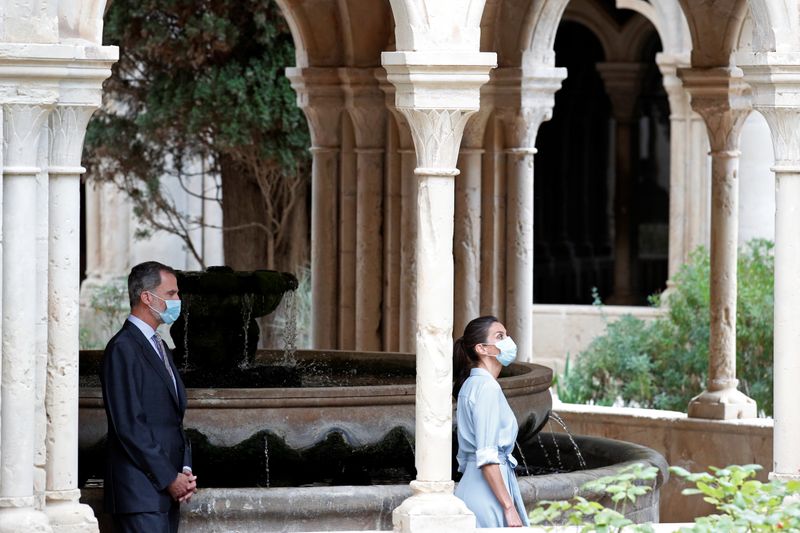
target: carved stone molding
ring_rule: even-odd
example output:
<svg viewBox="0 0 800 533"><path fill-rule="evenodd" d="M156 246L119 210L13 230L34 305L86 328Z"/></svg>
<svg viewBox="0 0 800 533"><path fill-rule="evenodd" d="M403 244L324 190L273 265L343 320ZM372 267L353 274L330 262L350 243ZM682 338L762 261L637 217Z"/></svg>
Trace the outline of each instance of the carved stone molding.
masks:
<svg viewBox="0 0 800 533"><path fill-rule="evenodd" d="M440 174L442 170L450 171L455 169L462 135L467 121L474 110L446 109L412 109L404 108L400 110L408 120L417 153L417 174L425 174L430 170L431 174Z"/></svg>
<svg viewBox="0 0 800 533"><path fill-rule="evenodd" d="M37 105L23 104L7 104L3 106L3 114L4 174L36 174L39 170L37 162L38 148L43 126L53 107L50 102Z"/></svg>
<svg viewBox="0 0 800 533"><path fill-rule="evenodd" d="M691 107L702 116L707 128L712 152L727 152L738 151L741 128L752 108L751 88L744 82L742 70L736 67L726 68L697 68L679 69L678 73L691 97Z"/></svg>
<svg viewBox="0 0 800 533"><path fill-rule="evenodd" d="M50 115L49 121L50 139L48 172L53 173L72 173L81 174L86 170L81 166L82 149L87 126L92 115L97 108L92 105L57 105Z"/></svg>
<svg viewBox="0 0 800 533"><path fill-rule="evenodd" d="M380 88L375 69L369 68L340 68L339 72L345 96L345 106L353 124L357 148L383 148L385 141L385 131L387 115L384 92Z"/></svg>
<svg viewBox="0 0 800 533"><path fill-rule="evenodd" d="M610 101L614 118L619 121L629 122L634 119L634 114L636 110L637 100L646 66L645 64L636 62L608 62L596 64L596 67L603 83Z"/></svg>
<svg viewBox="0 0 800 533"><path fill-rule="evenodd" d="M503 123L507 147L534 149L539 126L551 118L554 105L554 95L561 87L562 81L567 77L566 69L542 65L525 69L511 68L498 69L492 73L492 81L489 87L494 96L495 109Z"/></svg>
<svg viewBox="0 0 800 533"><path fill-rule="evenodd" d="M797 133L800 129L800 53L793 58L798 62L794 64L767 64L743 66L745 81L753 88L753 107L762 113L770 126L775 154L775 163L779 166L794 166L800 170L800 145L797 141ZM781 57L777 60L787 61L788 57Z"/></svg>
<svg viewBox="0 0 800 533"><path fill-rule="evenodd" d="M344 93L338 69L334 68L295 68L286 68L286 75L297 95L297 104L303 111L307 119L313 147L318 148L334 148L340 146L341 138L341 113L344 108Z"/></svg>
<svg viewBox="0 0 800 533"><path fill-rule="evenodd" d="M493 107L490 101L491 99L482 95L481 100L481 106L479 110L469 117L464 129L462 143L462 151L469 150L471 151L483 149L485 132L488 120L493 111Z"/></svg>

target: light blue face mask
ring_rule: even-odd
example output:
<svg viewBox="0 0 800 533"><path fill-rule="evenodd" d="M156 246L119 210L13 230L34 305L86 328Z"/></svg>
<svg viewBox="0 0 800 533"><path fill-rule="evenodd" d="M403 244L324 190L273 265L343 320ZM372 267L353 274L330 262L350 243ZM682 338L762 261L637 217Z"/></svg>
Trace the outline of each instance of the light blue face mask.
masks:
<svg viewBox="0 0 800 533"><path fill-rule="evenodd" d="M511 337L507 336L493 345L501 351L495 358L505 367L508 366L516 359L517 351L517 346Z"/></svg>
<svg viewBox="0 0 800 533"><path fill-rule="evenodd" d="M150 291L147 291L153 296L165 302L167 308L163 311L158 311L152 307L148 306L153 312L157 313L162 322L168 325L170 325L176 321L180 314L181 310L181 300L167 300L157 295Z"/></svg>

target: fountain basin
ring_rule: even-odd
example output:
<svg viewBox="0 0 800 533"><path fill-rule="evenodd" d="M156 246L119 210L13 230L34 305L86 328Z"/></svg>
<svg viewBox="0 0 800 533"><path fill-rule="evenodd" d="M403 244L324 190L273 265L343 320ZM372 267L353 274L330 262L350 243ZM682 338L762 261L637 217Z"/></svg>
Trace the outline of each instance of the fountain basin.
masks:
<svg viewBox="0 0 800 533"><path fill-rule="evenodd" d="M292 386L275 386L264 388L192 388L189 375L185 380L187 386L188 408L184 422L186 430L202 437L204 446L231 448L266 430L270 435L272 448L275 442L292 450L302 450L313 446L338 433L349 446L357 448L373 445L400 431L408 435L408 453L415 429L415 357L410 354L307 350L295 352L295 365L282 365L284 353L276 351L258 351L256 361L263 368L296 369L288 374ZM102 353L85 351L81 356L81 372L84 376L80 394L80 417L81 481L102 477L102 444L107 430L101 390L94 379ZM552 405L549 389L553 371L540 365L517 363L505 369L498 380L520 424L537 428L546 421ZM195 453L195 466L201 469Z"/></svg>
<svg viewBox="0 0 800 533"><path fill-rule="evenodd" d="M407 484L374 486L259 488L202 488L181 512L181 529L192 533L273 531L277 532L367 530L392 530L391 512L412 492ZM523 476L518 479L527 510L531 510L540 500L566 500L577 495L614 507L608 499L580 488L587 481L612 474L629 465L637 462L658 467L660 472L651 493L639 498L625 509L625 516L637 523L659 521L659 490L668 479L667 463L661 455L651 449L630 443L594 437L574 436L575 442L580 448L588 466L586 470L539 476ZM535 438L521 442L528 463L541 460L544 452L554 459L557 446L568 466L573 459L572 446L565 434L542 434L543 449ZM82 500L92 506L101 519L101 532L109 531L107 517L101 516L102 488L84 488Z"/></svg>

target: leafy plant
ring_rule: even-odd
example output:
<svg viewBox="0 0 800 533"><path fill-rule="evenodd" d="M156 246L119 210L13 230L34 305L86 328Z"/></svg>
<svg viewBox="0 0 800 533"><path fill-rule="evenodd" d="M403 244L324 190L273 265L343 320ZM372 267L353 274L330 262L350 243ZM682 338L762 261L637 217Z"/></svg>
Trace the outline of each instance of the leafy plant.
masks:
<svg viewBox="0 0 800 533"><path fill-rule="evenodd" d="M539 525L546 524L551 526L561 523L578 526L582 532L595 531L599 532L626 531L650 532L654 531L650 524L635 524L624 516L627 505L636 501L637 498L652 491L652 487L641 482L654 482L658 474L658 468L637 463L625 467L616 474L599 478L583 485L582 489L607 495L614 504L614 508L608 508L596 501L590 501L580 495L568 501L543 501L529 513L530 524Z"/></svg>
<svg viewBox="0 0 800 533"><path fill-rule="evenodd" d="M685 495L702 494L705 501L715 506L720 513L696 519L694 525L680 531L699 533L732 531L763 532L800 530L800 481L771 480L768 484L751 478L763 467L759 465L734 465L726 468L710 467L711 473L691 473L682 468L673 466L669 470L676 475L694 484L695 488L686 488L681 493Z"/></svg>
<svg viewBox="0 0 800 533"><path fill-rule="evenodd" d="M80 345L82 349L95 349L102 348L122 323L124 319L130 311L126 277L112 278L104 284L94 287L90 300L90 306L93 312L92 328L85 325L80 328Z"/></svg>
<svg viewBox="0 0 800 533"><path fill-rule="evenodd" d="M711 472L691 473L679 466L670 467L670 472L695 485L682 491L683 495L702 495L705 501L715 506L719 513L697 518L692 526L680 528L682 532L691 533L800 531L800 481L773 480L765 484L753 478L761 465L733 465L725 468L710 467ZM655 480L658 470L654 467L645 467L638 463L625 468L615 475L601 478L583 485L583 489L596 491L609 495L614 503L613 509L578 496L568 501L542 502L528 514L533 525L553 525L563 522L578 527L581 532L655 531L651 524L634 524L624 516L624 504L635 500L651 491L651 487L640 482Z"/></svg>
<svg viewBox="0 0 800 533"><path fill-rule="evenodd" d="M675 276L675 290L667 296L668 310L664 316L650 321L645 321L629 315L607 325L606 333L596 338L565 371L560 381L559 394L562 400L573 403L593 403L601 405L623 405L684 411L692 397L702 391L707 377L710 322L710 302L709 289L710 263L708 253L703 247L692 252L690 261ZM768 415L772 414L772 360L773 244L765 240L752 240L744 247L739 256L738 271L737 338L737 373L742 391L756 401L762 411ZM660 306L661 296L653 296L650 305Z"/></svg>

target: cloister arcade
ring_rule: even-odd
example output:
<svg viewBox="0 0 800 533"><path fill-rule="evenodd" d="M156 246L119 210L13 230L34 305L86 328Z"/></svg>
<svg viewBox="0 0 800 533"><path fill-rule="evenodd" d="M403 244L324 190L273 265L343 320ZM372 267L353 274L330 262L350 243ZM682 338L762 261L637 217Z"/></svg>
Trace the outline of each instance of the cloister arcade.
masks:
<svg viewBox="0 0 800 533"><path fill-rule="evenodd" d="M503 316L525 360L532 360L535 239L563 221L536 218L550 207L534 203L537 134L553 115L556 95L571 73L556 63L557 34L562 20L590 30L603 50L597 72L608 99L615 143L605 151L614 168L613 223L606 236L614 257L612 302L631 302L636 284L633 265L638 244L631 217L631 153L640 137L636 103L653 54L669 107L669 173L667 277L674 274L691 249L708 238L711 252L711 341L708 388L688 405L689 416L716 419L755 417L757 406L737 389L735 359L737 218L740 131L753 108L765 117L773 138L775 187L775 411L772 477L796 479L800 470L800 417L790 390L800 378L800 231L800 56L800 4L795 0L681 0L617 0L616 6L590 0L277 0L292 30L297 50L296 65L286 70L309 122L312 140L312 333L314 347L417 352L416 493L395 511L395 528L404 531L462 531L474 528L469 511L451 494L451 336L472 316L488 312ZM51 0L0 3L0 101L3 126L2 175L2 380L0 384L0 531L97 531L91 510L79 503L77 472L79 186L81 149L87 121L101 102L102 86L118 51L102 44L103 1ZM615 21L613 7L630 11ZM559 202L558 190L546 203Z"/></svg>

